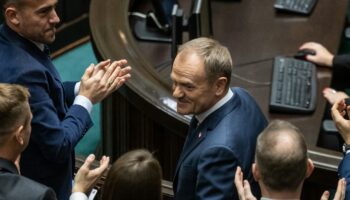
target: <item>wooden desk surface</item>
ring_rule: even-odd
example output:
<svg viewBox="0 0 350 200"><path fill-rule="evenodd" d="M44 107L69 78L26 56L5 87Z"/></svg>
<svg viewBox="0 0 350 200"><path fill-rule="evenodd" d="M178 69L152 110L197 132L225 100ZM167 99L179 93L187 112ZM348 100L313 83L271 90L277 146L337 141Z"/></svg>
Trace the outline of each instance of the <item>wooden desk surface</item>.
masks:
<svg viewBox="0 0 350 200"><path fill-rule="evenodd" d="M321 90L330 84L331 76L330 70L318 68L318 99L316 111L310 115L299 115L271 114L268 110L269 99L272 62L273 57L277 55L292 55L303 42L310 41L320 42L335 53L339 45L347 7L347 0L332 1L326 0L319 0L315 8L310 16L303 16L276 12L273 7L274 0L266 0L216 1L212 0L212 14L214 33L214 37L230 49L235 65L234 74L259 83L252 84L233 77L232 86L239 86L247 89L256 99L264 112L269 119L280 118L291 122L300 127L305 136L308 143L310 157L314 160L316 166L320 168L335 171L341 158L341 153L316 146L321 122L326 102L321 96ZM184 124L188 123L188 119L176 113L172 105L174 101L171 96L169 75L170 71L170 45L138 41L134 38L129 23L128 14L129 0L92 0L90 11L90 24L94 43L101 57L106 58L118 59L125 58L133 68L132 79L127 83L127 87L161 112L169 116L174 120ZM188 7L189 1L179 0Z"/></svg>
<svg viewBox="0 0 350 200"><path fill-rule="evenodd" d="M234 73L241 77L261 83L266 83L270 81L273 62L273 57L280 55L292 56L303 42L314 41L325 45L331 52L336 53L339 45L344 23L347 6L347 0L336 1L319 0L315 8L310 16L305 16L276 12L272 6L274 0L265 1L255 0L244 0L233 2L225 2L213 1L212 5L213 11L213 19L214 37L230 48L236 66ZM318 68L318 99L316 111L310 115L271 114L268 110L270 87L263 84L251 84L233 77L233 81L232 85L247 88L256 99L266 115L270 119L282 119L290 121L302 130L308 143L309 153L310 157L314 160L317 167L336 171L341 157L340 153L316 146L320 130L321 123L326 103L321 92L323 88L330 85L331 77L331 71L327 69ZM231 12L219 12L223 10L228 10Z"/></svg>

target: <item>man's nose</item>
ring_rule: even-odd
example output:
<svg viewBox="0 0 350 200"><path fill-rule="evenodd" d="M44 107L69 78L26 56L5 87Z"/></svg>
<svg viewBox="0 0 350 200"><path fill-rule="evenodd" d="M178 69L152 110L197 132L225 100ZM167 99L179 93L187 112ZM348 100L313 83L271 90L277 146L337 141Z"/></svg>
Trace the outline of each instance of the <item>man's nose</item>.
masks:
<svg viewBox="0 0 350 200"><path fill-rule="evenodd" d="M176 86L173 88L173 97L178 98L179 98L183 96L183 93L180 87Z"/></svg>
<svg viewBox="0 0 350 200"><path fill-rule="evenodd" d="M58 16L56 11L54 10L53 10L51 15L50 18L50 23L52 23L56 24L60 22L60 20L59 16Z"/></svg>

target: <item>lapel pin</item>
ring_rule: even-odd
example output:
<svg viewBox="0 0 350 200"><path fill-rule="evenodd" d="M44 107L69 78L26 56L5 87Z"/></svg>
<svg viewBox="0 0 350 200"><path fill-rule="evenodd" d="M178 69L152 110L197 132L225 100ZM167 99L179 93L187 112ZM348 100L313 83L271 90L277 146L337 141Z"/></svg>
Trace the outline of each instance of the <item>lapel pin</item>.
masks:
<svg viewBox="0 0 350 200"><path fill-rule="evenodd" d="M201 138L202 134L201 131L198 135L198 138Z"/></svg>

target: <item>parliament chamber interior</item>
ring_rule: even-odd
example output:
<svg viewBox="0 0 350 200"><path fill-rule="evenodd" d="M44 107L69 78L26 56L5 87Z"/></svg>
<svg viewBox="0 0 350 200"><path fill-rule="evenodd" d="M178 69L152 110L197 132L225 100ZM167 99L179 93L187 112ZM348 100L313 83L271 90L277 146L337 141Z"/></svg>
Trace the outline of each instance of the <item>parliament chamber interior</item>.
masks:
<svg viewBox="0 0 350 200"><path fill-rule="evenodd" d="M164 199L173 199L172 182L177 162L187 133L190 116L182 116L176 112L176 101L172 96L170 74L173 60L179 45L191 39L202 36L214 38L229 48L234 62L234 66L231 85L245 88L256 100L268 120L279 119L287 120L299 127L304 134L308 147L308 155L315 163L315 171L304 183L302 199L318 199L324 190L334 189L337 184L337 167L342 158L341 147L343 142L338 133L330 133L324 130L323 123L329 113L329 106L322 96L322 89L333 85L333 74L330 69L317 67L315 72L314 107L312 111L304 113L283 111L275 112L270 109L273 69L276 56L293 57L302 43L309 41L314 41L322 44L335 54L342 50L345 54L347 39L344 32L349 24L348 0L329 1L318 0L308 13L299 13L293 10L283 10L274 6L275 0L262 1L258 0L99 0L78 0L72 1L60 0L56 9L62 19L58 30L56 42L52 46L52 55L57 56L90 40L97 59L102 60L109 58L113 60L126 59L133 68L132 77L126 84L101 103L101 126L102 144L97 154L110 156L114 160L124 153L133 149L144 148L152 151L161 164L163 171L163 189ZM77 168L81 165L83 158L77 157ZM103 183L102 178L96 188L100 188Z"/></svg>

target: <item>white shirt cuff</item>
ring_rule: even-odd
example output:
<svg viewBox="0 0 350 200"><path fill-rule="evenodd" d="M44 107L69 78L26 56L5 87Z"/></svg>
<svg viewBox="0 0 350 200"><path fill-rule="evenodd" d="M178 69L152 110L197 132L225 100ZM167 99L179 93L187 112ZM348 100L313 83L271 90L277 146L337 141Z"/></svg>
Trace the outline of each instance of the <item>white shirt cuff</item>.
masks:
<svg viewBox="0 0 350 200"><path fill-rule="evenodd" d="M81 82L80 81L76 83L74 89L74 94L76 97L79 93L80 87Z"/></svg>
<svg viewBox="0 0 350 200"><path fill-rule="evenodd" d="M88 200L88 198L86 194L81 192L75 192L71 194L69 200Z"/></svg>
<svg viewBox="0 0 350 200"><path fill-rule="evenodd" d="M79 95L74 99L73 105L74 104L75 104L79 105L83 107L87 110L90 115L92 110L93 105L91 101L87 98L85 96Z"/></svg>

